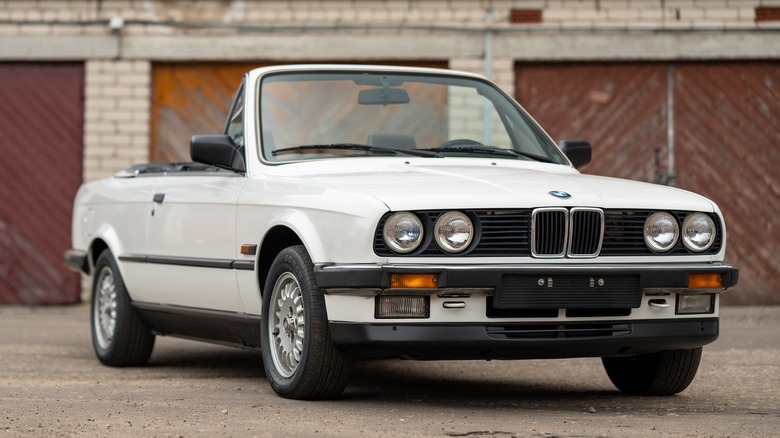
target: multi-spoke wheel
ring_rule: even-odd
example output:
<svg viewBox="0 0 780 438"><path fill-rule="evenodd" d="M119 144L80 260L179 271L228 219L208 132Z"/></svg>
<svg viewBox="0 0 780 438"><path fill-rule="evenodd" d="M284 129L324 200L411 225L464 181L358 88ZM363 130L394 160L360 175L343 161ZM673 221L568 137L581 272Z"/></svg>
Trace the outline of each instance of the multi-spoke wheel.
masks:
<svg viewBox="0 0 780 438"><path fill-rule="evenodd" d="M105 264L97 274L95 281L95 287L93 309L93 319L92 323L95 328L94 332L96 343L103 349L107 349L112 343L116 327L117 305L117 300L116 285L113 272L110 266Z"/></svg>
<svg viewBox="0 0 780 438"><path fill-rule="evenodd" d="M148 361L152 351L155 338L134 310L115 261L109 250L104 250L99 256L95 265L95 274L92 285L91 322L91 327L93 346L97 356L103 364L114 366L128 366L144 364Z"/></svg>
<svg viewBox="0 0 780 438"><path fill-rule="evenodd" d="M275 367L283 377L288 378L292 376L296 370L301 359L305 335L305 314L301 289L295 276L288 272L284 272L277 280L273 288L270 303L271 307L268 320L272 355Z"/></svg>
<svg viewBox="0 0 780 438"><path fill-rule="evenodd" d="M274 391L282 397L301 399L319 399L337 397L346 386L352 367L352 359L332 344L323 296L315 281L311 259L303 246L295 246L284 249L273 262L263 292L263 303L261 348L267 378Z"/></svg>

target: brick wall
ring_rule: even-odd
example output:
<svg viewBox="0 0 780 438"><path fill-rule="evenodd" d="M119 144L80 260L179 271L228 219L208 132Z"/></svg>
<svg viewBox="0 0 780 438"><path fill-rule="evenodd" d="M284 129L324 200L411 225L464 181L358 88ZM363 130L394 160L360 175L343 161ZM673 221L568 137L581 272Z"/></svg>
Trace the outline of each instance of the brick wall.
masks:
<svg viewBox="0 0 780 438"><path fill-rule="evenodd" d="M107 27L88 23L121 15L126 21L128 34L158 34L172 31L163 24L168 21L210 22L277 25L294 24L359 24L480 25L485 22L487 0L261 0L253 1L189 0L144 1L118 0L88 1L84 0L0 0L1 34L48 35L101 34L108 31ZM654 29L745 28L778 27L776 22L755 22L756 7L780 7L779 0L498 0L492 0L494 20L498 27L518 26L508 23L512 9L542 10L542 26L553 28L621 28ZM214 34L241 33L237 30L210 29ZM76 27L72 23L84 23Z"/></svg>
<svg viewBox="0 0 780 438"><path fill-rule="evenodd" d="M151 70L149 61L136 60L130 61L91 60L86 63L85 94L84 179L89 180L105 177L136 163L148 161L149 153L150 77Z"/></svg>

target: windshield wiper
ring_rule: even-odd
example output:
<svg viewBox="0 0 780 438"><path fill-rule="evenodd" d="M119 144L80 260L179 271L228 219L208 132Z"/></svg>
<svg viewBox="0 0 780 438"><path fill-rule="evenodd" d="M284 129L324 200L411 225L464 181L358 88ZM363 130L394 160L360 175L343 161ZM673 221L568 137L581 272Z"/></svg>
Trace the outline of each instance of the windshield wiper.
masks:
<svg viewBox="0 0 780 438"><path fill-rule="evenodd" d="M435 151L412 149L400 149L352 143L336 143L334 144L326 144L304 145L276 150L271 153L275 156L281 154L299 152L309 150L325 150L329 149L352 150L359 150L373 152L380 152L391 153L395 155L408 155L422 157L437 157L438 155Z"/></svg>
<svg viewBox="0 0 780 438"><path fill-rule="evenodd" d="M499 155L515 157L522 157L531 159L537 161L548 163L555 163L554 161L546 157L535 155L510 149L506 149L490 146L448 146L444 147L427 149L420 149L422 150L436 152L451 152L474 153L480 153L492 155Z"/></svg>

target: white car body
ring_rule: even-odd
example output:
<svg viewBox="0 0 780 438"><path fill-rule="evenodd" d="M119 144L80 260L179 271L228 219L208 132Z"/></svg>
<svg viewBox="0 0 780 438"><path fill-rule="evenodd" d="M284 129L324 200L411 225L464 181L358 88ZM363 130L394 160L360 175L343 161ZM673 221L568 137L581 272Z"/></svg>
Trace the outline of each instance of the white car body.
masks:
<svg viewBox="0 0 780 438"><path fill-rule="evenodd" d="M84 184L75 198L73 220L73 249L66 257L71 267L93 275L100 251L110 249L134 307L155 334L171 334L257 349L262 315L265 277L273 259L291 239L299 241L312 260L335 347L353 355L435 358L526 358L628 355L699 347L717 338L718 295L737 282L737 270L722 263L726 248L725 225L717 205L700 195L664 186L582 174L571 165L486 156L362 156L272 163L264 155L258 128L260 87L265 75L315 71L352 71L448 75L483 81L478 76L448 71L370 66L286 66L255 69L246 75L243 88L244 172L200 167L182 171L174 165L135 167L109 178ZM544 258L527 253L494 255L398 254L376 249L379 223L390 212L451 211L520 211L554 207L629 211L702 212L717 220L716 251L655 253ZM448 279L467 278L473 272L495 279L507 275L538 275L541 282L559 275L593 275L592 280L627 271L642 277L641 303L625 311L572 315L564 308L522 316L489 315L487 299L497 293L497 282L448 284ZM377 318L378 295L405 293L389 287L385 276L397 272L437 274L441 287L406 292L427 297L428 315L423 318ZM573 336L562 330L552 339L516 334L516 346L481 343L469 333L459 340L460 328L539 326L547 330L561 325L596 324L621 326L607 335ZM680 314L677 296L693 293L711 296L711 305L701 313ZM679 336L668 330L652 334L651 340L633 340L639 323L651 322L669 327L689 321ZM717 274L723 282L718 288L689 290L687 273ZM678 280L665 284L649 281L656 274ZM452 326L452 340L434 330ZM567 192L567 198L552 197L551 192Z"/></svg>

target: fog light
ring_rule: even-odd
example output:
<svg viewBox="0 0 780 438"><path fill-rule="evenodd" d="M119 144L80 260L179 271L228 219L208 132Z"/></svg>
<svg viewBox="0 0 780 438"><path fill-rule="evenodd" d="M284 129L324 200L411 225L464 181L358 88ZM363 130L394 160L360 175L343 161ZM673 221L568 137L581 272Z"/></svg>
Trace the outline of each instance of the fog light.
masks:
<svg viewBox="0 0 780 438"><path fill-rule="evenodd" d="M420 288L437 289L438 277L436 274L390 274L390 288Z"/></svg>
<svg viewBox="0 0 780 438"><path fill-rule="evenodd" d="M389 296L379 295L376 300L376 307L375 316L377 319L388 318L428 318L429 314L429 296Z"/></svg>
<svg viewBox="0 0 780 438"><path fill-rule="evenodd" d="M723 287L722 279L722 275L719 273L703 273L693 274L693 273L688 275L688 287L692 289L719 288Z"/></svg>
<svg viewBox="0 0 780 438"><path fill-rule="evenodd" d="M714 312L714 295L710 294L698 295L693 295L677 294L677 314L710 314Z"/></svg>

